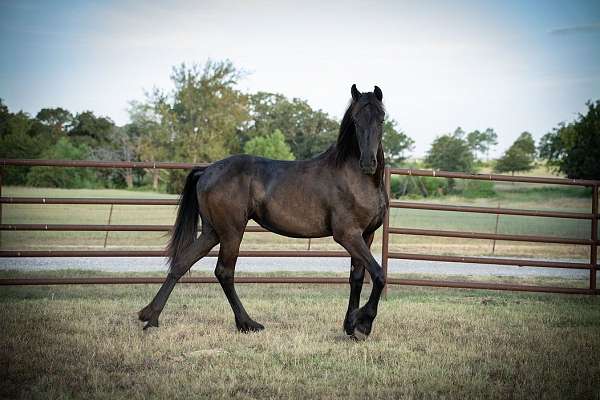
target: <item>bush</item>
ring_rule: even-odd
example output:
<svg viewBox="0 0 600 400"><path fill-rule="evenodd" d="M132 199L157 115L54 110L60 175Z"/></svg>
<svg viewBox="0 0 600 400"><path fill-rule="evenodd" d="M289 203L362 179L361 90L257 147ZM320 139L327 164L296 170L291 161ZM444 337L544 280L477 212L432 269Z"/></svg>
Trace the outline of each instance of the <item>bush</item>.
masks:
<svg viewBox="0 0 600 400"><path fill-rule="evenodd" d="M459 193L464 197L469 198L487 198L496 196L496 193L494 189L494 183L490 181L474 180L466 180L463 185Z"/></svg>
<svg viewBox="0 0 600 400"><path fill-rule="evenodd" d="M393 175L391 177L390 186L391 196L397 198L403 196L412 196L435 197L442 196L448 193L449 189L448 182L445 178L423 177L401 176Z"/></svg>
<svg viewBox="0 0 600 400"><path fill-rule="evenodd" d="M86 168L67 168L45 167L32 167L27 176L27 184L31 186L44 187L77 188L89 188L98 186L95 173L92 169ZM86 145L75 145L70 142L68 138L63 137L53 146L41 152L41 158L46 159L83 160L88 159L90 152Z"/></svg>
<svg viewBox="0 0 600 400"><path fill-rule="evenodd" d="M284 136L280 130L276 130L272 133L264 136L257 136L247 142L244 146L244 153L279 160L294 160L295 158L290 148L286 142Z"/></svg>
<svg viewBox="0 0 600 400"><path fill-rule="evenodd" d="M428 177L421 178L429 196L442 196L448 194L449 190L449 180L444 178Z"/></svg>
<svg viewBox="0 0 600 400"><path fill-rule="evenodd" d="M187 175L191 172L188 170L179 170L173 169L168 171L168 177L166 187L166 193L179 194L183 191Z"/></svg>

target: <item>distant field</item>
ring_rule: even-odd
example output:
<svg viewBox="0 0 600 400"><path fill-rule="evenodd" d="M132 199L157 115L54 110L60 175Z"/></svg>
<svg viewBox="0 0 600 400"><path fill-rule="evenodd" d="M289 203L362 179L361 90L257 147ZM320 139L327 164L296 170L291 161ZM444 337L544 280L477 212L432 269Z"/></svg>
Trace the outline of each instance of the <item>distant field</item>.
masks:
<svg viewBox="0 0 600 400"><path fill-rule="evenodd" d="M590 197L583 189L542 185L525 185L499 182L495 187L497 195L491 198L469 199L453 196L417 200L437 203L475 205L481 206L586 212L590 211ZM3 223L46 223L50 224L67 223L107 224L110 205L3 205ZM418 210L392 209L391 225L400 227L485 232L496 232L496 216L488 214L458 213ZM1 249L30 249L74 248L97 249L103 247L105 236L104 232L2 232ZM589 221L532 217L499 216L497 233L543 235L574 238L589 238L590 226ZM391 235L391 248L398 251L458 255L492 255L492 241L482 240ZM142 191L99 189L51 189L16 187L3 187L3 196L92 197L148 198L175 198L178 196ZM493 255L506 256L526 256L548 258L588 258L588 249L584 246L506 242L498 241ZM114 206L111 224L173 224L176 208L171 206ZM134 248L161 249L168 238L162 233L128 233L112 232L108 234L107 249L129 249ZM308 239L291 239L268 233L246 233L241 249L307 249ZM311 240L311 250L338 249L338 245L329 238ZM379 232L373 246L375 251L380 251L381 242Z"/></svg>
<svg viewBox="0 0 600 400"><path fill-rule="evenodd" d="M283 398L338 399L478 399L599 398L600 377L600 297L514 293L471 290L391 287L387 301L382 301L372 335L365 343L348 340L341 330L348 294L348 285L238 285L238 291L249 313L267 329L259 334L237 334L228 303L218 285L177 285L156 330L143 332L135 317L135 312L147 303L157 289L156 285L40 287L11 287L0 290L0 361L0 398L97 398L101 399L182 398L268 399ZM0 276L30 276L26 274L1 272ZM371 288L367 285L363 291L363 303ZM68 271L69 276L77 275L77 271Z"/></svg>

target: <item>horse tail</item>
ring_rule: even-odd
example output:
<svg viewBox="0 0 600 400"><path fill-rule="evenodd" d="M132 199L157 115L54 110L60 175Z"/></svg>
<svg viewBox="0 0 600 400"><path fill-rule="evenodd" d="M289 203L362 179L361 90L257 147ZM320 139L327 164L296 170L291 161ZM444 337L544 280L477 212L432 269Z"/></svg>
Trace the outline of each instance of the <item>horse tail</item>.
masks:
<svg viewBox="0 0 600 400"><path fill-rule="evenodd" d="M198 180L203 173L203 169L198 168L194 168L188 175L182 192L179 201L179 206L175 224L166 250L169 261L169 266L171 271L175 267L176 263L185 250L189 248L197 238L199 215L199 207L196 189Z"/></svg>

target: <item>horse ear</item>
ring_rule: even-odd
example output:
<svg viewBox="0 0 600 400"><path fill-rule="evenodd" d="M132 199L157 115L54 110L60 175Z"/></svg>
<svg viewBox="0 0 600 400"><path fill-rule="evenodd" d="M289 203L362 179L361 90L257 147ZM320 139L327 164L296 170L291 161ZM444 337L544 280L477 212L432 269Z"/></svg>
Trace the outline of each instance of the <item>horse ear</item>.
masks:
<svg viewBox="0 0 600 400"><path fill-rule="evenodd" d="M351 94L354 101L358 101L358 100L361 95L361 94L356 87L356 84L353 84L351 88Z"/></svg>
<svg viewBox="0 0 600 400"><path fill-rule="evenodd" d="M376 97L379 101L382 101L382 97L383 97L381 89L377 86L375 86L374 89L374 93Z"/></svg>

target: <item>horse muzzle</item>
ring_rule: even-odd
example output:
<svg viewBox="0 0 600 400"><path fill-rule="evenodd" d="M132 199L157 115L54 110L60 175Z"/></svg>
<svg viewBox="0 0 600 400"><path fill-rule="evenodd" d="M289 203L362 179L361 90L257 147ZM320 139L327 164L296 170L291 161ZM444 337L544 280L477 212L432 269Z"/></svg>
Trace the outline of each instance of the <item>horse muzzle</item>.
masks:
<svg viewBox="0 0 600 400"><path fill-rule="evenodd" d="M375 172L377 168L377 161L375 157L369 157L365 160L362 158L360 159L359 164L361 171L365 174L369 175L373 175Z"/></svg>

